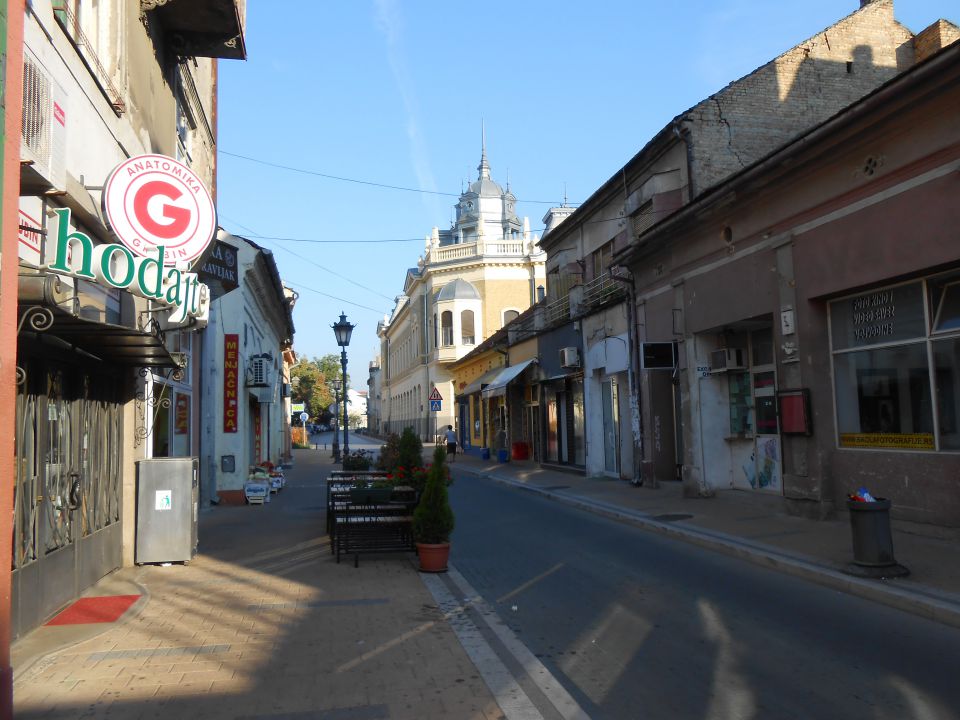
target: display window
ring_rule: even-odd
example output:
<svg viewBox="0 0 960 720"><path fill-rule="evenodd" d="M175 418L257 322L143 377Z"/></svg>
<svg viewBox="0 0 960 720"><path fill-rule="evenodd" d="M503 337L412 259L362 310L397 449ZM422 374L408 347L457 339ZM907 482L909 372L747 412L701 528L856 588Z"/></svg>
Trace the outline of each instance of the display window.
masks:
<svg viewBox="0 0 960 720"><path fill-rule="evenodd" d="M905 284L886 287L831 302L830 315L833 370L839 447L846 448L928 451L960 451L960 434L957 427L958 403L960 396L960 273L955 272Z"/></svg>

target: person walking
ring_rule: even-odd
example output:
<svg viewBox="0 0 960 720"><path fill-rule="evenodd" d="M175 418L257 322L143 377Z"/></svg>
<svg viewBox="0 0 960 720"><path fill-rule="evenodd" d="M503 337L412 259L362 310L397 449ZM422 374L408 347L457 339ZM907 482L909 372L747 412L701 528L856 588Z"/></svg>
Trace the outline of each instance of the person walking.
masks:
<svg viewBox="0 0 960 720"><path fill-rule="evenodd" d="M452 425L449 424L445 434L446 438L447 455L450 462L454 462L457 448L457 437Z"/></svg>

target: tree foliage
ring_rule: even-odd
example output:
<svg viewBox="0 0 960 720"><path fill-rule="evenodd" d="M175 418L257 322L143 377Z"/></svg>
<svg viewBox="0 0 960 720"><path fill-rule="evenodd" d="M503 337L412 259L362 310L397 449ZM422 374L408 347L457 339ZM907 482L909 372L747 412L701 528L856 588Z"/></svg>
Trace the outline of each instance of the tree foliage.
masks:
<svg viewBox="0 0 960 720"><path fill-rule="evenodd" d="M419 467L423 465L422 453L423 447L421 440L412 427L405 427L399 439L398 448L398 465L409 468Z"/></svg>
<svg viewBox="0 0 960 720"><path fill-rule="evenodd" d="M291 369L292 401L297 402L304 402L308 413L313 418L329 418L327 409L334 401L334 395L330 385L333 380L341 378L341 365L339 356L335 354L329 354L322 357L310 359L303 359Z"/></svg>

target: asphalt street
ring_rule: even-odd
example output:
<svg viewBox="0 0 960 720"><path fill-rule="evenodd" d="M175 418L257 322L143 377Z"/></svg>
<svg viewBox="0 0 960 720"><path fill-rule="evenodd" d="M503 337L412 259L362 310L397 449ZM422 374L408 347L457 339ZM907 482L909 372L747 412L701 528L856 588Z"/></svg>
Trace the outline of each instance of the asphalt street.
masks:
<svg viewBox="0 0 960 720"><path fill-rule="evenodd" d="M461 475L450 489L458 524L453 537L452 563L594 720L665 718L957 718L960 696L956 675L960 653L960 630L664 537L476 477Z"/></svg>

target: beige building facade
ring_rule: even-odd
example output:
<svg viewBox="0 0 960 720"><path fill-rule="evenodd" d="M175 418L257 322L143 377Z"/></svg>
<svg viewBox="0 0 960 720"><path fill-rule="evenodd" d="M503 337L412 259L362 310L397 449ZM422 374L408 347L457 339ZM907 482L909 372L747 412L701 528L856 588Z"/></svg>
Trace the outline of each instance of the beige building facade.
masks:
<svg viewBox="0 0 960 720"><path fill-rule="evenodd" d="M407 271L403 292L391 314L378 325L381 364L380 369L381 396L379 412L382 432L400 432L407 426L413 427L422 438L432 441L440 429L456 424L453 376L449 367L530 306L545 286L545 255L538 245L539 238L529 232L529 221L518 218L515 211L516 197L492 179L484 147L476 181L462 194L456 207L456 220L448 231L434 228L415 267Z"/></svg>

